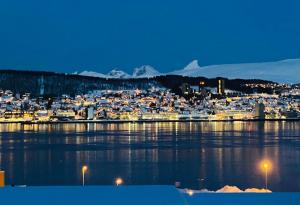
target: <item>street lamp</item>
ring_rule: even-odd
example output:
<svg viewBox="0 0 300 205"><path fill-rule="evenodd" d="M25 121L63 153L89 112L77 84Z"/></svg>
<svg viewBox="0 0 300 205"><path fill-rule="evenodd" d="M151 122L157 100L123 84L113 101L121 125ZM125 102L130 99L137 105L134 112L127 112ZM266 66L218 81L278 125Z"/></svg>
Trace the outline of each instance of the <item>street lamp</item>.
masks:
<svg viewBox="0 0 300 205"><path fill-rule="evenodd" d="M88 167L84 165L83 167L82 165L82 186L86 185L85 184L85 173L88 169Z"/></svg>
<svg viewBox="0 0 300 205"><path fill-rule="evenodd" d="M272 166L272 163L268 160L264 160L259 164L261 164L261 168L265 175L265 189L268 189L268 175L271 170Z"/></svg>
<svg viewBox="0 0 300 205"><path fill-rule="evenodd" d="M118 178L115 180L115 184L118 186L123 184L123 179L122 178Z"/></svg>
<svg viewBox="0 0 300 205"><path fill-rule="evenodd" d="M265 189L267 189L268 185L268 171L269 165L266 163L263 164L263 165L265 172Z"/></svg>

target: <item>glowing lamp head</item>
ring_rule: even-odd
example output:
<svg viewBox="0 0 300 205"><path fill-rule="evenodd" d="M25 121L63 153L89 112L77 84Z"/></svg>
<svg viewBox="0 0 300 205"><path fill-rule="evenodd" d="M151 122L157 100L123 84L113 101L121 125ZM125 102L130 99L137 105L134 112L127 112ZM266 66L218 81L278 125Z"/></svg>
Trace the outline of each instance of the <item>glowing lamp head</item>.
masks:
<svg viewBox="0 0 300 205"><path fill-rule="evenodd" d="M190 197L191 196L194 194L193 190L189 189L188 191L187 189L187 193Z"/></svg>
<svg viewBox="0 0 300 205"><path fill-rule="evenodd" d="M118 178L115 180L115 184L118 186L122 184L123 184L123 179L122 178Z"/></svg>
<svg viewBox="0 0 300 205"><path fill-rule="evenodd" d="M83 166L82 168L82 172L86 172L88 169L88 167L87 166Z"/></svg>
<svg viewBox="0 0 300 205"><path fill-rule="evenodd" d="M270 160L264 159L266 160L262 160L260 163L260 169L265 172L265 171L269 171L267 172L271 171L272 167L272 164Z"/></svg>

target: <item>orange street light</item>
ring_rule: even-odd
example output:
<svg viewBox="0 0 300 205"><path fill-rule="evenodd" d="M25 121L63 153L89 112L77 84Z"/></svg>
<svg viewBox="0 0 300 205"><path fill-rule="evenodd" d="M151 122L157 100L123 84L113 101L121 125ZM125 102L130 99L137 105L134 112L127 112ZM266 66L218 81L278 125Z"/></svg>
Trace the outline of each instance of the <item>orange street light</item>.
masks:
<svg viewBox="0 0 300 205"><path fill-rule="evenodd" d="M88 167L84 165L83 167L82 165L82 186L86 185L85 184L85 173L88 169Z"/></svg>
<svg viewBox="0 0 300 205"><path fill-rule="evenodd" d="M265 187L267 190L268 184L268 171L269 165L267 163L263 163L265 164L263 165L265 170Z"/></svg>
<svg viewBox="0 0 300 205"><path fill-rule="evenodd" d="M187 192L188 195L191 196L194 194L194 191L190 189L188 189Z"/></svg>
<svg viewBox="0 0 300 205"><path fill-rule="evenodd" d="M262 170L265 174L265 189L269 188L268 187L268 175L271 170L272 167L272 163L268 160L264 160L259 164L261 164L261 168Z"/></svg>
<svg viewBox="0 0 300 205"><path fill-rule="evenodd" d="M123 179L122 178L118 178L115 180L115 184L118 186L123 184Z"/></svg>

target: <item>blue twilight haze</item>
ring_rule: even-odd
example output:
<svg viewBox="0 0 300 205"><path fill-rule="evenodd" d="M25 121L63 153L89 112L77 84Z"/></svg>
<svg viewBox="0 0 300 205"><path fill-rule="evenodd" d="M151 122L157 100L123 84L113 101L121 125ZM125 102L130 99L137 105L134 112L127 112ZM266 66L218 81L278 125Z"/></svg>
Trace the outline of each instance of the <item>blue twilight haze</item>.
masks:
<svg viewBox="0 0 300 205"><path fill-rule="evenodd" d="M28 0L24 1L16 0L1 0L0 5L0 69L19 69L42 70L65 72L73 72L77 70L92 70L105 73L113 68L117 67L131 73L133 68L145 64L150 64L162 72L166 72L183 67L193 59L198 59L201 66L212 64L270 61L291 58L300 58L300 0L186 0L182 1L168 0L46 0Z"/></svg>

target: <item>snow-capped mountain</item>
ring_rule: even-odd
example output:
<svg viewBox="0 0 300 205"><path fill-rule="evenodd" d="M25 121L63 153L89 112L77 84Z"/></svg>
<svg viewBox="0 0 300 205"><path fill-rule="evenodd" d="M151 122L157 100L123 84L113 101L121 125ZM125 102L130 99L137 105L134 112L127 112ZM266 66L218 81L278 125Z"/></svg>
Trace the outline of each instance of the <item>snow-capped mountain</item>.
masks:
<svg viewBox="0 0 300 205"><path fill-rule="evenodd" d="M194 61L184 68L185 69L175 71L170 73L171 74L194 77L199 76L208 77L206 78L225 77L231 79L237 79L235 78L246 79L257 79L268 80L281 83L300 83L300 59L289 59L285 60L273 62L253 63L235 64L231 64L215 65L200 67L197 61Z"/></svg>
<svg viewBox="0 0 300 205"><path fill-rule="evenodd" d="M149 65L143 65L143 66L135 68L133 72L133 73L132 77L135 78L148 78L157 76L161 75L163 75L151 66Z"/></svg>
<svg viewBox="0 0 300 205"><path fill-rule="evenodd" d="M107 78L108 77L104 74L91 71L85 71L78 73L73 73L76 74L84 76L95 77L103 78Z"/></svg>
<svg viewBox="0 0 300 205"><path fill-rule="evenodd" d="M187 66L182 69L186 71L191 71L196 70L200 68L198 61L199 60L193 60L192 62L187 65Z"/></svg>
<svg viewBox="0 0 300 205"><path fill-rule="evenodd" d="M178 75L194 77L202 76L208 78L223 77L231 79L256 79L267 80L280 83L300 83L300 59L289 59L273 62L252 63L234 64L213 65L200 67L198 61L199 60L194 60L182 69L176 70L172 72L166 73L160 73L151 66L147 65L140 66L142 67L135 68L132 75L130 75L123 71L122 70L114 69L107 74L104 74L91 71L84 71L78 74L80 75L91 76L95 77L108 78L150 78L155 76L164 75Z"/></svg>
<svg viewBox="0 0 300 205"><path fill-rule="evenodd" d="M121 70L117 69L114 69L109 72L110 73L104 74L92 71L84 71L77 74L79 75L92 77L107 78L122 78L120 79L127 78L131 78L131 76L125 72Z"/></svg>
<svg viewBox="0 0 300 205"><path fill-rule="evenodd" d="M111 70L109 73L105 74L95 72L91 71L85 71L78 73L73 73L75 74L93 77L108 78L123 78L121 79L128 78L150 78L156 76L163 75L160 73L151 66L149 65L143 65L143 66L135 68L132 75L130 75L122 70L116 69Z"/></svg>
<svg viewBox="0 0 300 205"><path fill-rule="evenodd" d="M180 70L176 70L172 72L168 73L169 74L176 75L189 76L190 72L191 74L197 72L200 68L199 63L198 65L198 60L194 60L191 62L186 66L182 69Z"/></svg>
<svg viewBox="0 0 300 205"><path fill-rule="evenodd" d="M121 70L117 69L114 69L110 71L106 76L108 78L130 78L131 76L125 72Z"/></svg>

